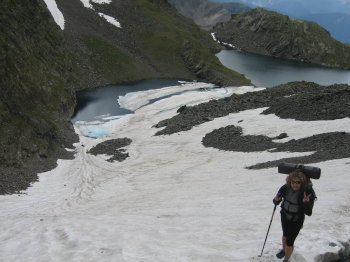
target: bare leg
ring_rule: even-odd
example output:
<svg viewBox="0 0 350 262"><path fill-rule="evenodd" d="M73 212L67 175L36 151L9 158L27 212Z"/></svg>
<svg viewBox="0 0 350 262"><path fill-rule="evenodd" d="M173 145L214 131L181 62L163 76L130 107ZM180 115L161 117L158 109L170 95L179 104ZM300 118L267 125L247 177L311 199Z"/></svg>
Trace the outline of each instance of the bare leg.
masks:
<svg viewBox="0 0 350 262"><path fill-rule="evenodd" d="M294 246L290 246L286 245L285 250L285 259L289 259L290 258L294 248Z"/></svg>
<svg viewBox="0 0 350 262"><path fill-rule="evenodd" d="M286 237L282 236L282 246L285 251L286 248Z"/></svg>

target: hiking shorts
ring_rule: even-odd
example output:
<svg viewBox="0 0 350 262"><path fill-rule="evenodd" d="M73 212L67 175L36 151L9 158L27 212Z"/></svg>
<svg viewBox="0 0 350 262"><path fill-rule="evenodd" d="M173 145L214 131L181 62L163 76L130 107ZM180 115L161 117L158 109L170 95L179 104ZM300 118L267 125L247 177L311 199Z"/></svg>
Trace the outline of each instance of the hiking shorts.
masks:
<svg viewBox="0 0 350 262"><path fill-rule="evenodd" d="M303 225L304 219L304 217L295 221L291 221L287 220L286 215L284 212L281 212L281 225L282 223L283 236L286 237L286 242L287 246L293 246L294 244L294 242L300 231Z"/></svg>

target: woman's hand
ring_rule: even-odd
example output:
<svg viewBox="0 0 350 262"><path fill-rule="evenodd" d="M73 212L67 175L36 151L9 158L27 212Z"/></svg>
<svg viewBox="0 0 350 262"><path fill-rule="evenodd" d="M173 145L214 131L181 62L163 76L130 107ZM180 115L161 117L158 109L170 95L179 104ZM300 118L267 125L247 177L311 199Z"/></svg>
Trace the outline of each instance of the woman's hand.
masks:
<svg viewBox="0 0 350 262"><path fill-rule="evenodd" d="M310 202L310 198L312 194L307 195L305 191L304 193L303 202L306 203L306 202Z"/></svg>
<svg viewBox="0 0 350 262"><path fill-rule="evenodd" d="M278 205L281 201L282 198L280 197L282 196L276 195L273 200L273 203L276 205Z"/></svg>
<svg viewBox="0 0 350 262"><path fill-rule="evenodd" d="M281 197L278 195L276 195L274 199L277 203L278 202L281 201Z"/></svg>

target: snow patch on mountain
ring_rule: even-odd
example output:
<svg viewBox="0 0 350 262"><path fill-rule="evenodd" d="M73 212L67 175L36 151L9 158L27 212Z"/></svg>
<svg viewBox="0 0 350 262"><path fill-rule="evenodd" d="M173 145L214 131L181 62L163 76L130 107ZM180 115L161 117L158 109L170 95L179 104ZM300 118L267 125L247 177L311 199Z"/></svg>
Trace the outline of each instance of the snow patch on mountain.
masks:
<svg viewBox="0 0 350 262"><path fill-rule="evenodd" d="M89 2L92 2L98 4L109 4L113 1L111 0L80 0L84 6L84 7L92 9L94 9L91 3Z"/></svg>
<svg viewBox="0 0 350 262"><path fill-rule="evenodd" d="M99 15L105 19L105 20L113 25L114 25L119 28L121 28L121 25L118 20L115 19L115 18L108 15L102 13L98 13Z"/></svg>
<svg viewBox="0 0 350 262"><path fill-rule="evenodd" d="M44 0L46 4L48 9L50 12L54 20L59 27L63 30L64 30L64 26L65 22L64 17L62 13L58 8L56 3L55 0Z"/></svg>
<svg viewBox="0 0 350 262"><path fill-rule="evenodd" d="M95 10L91 2L98 4L109 4L113 1L111 0L79 0L82 2L83 6L90 9ZM100 12L98 14L108 22L115 26L119 28L121 28L121 24L120 23L117 19L113 17Z"/></svg>
<svg viewBox="0 0 350 262"><path fill-rule="evenodd" d="M98 4L109 4L113 1L111 0L92 0L90 1Z"/></svg>

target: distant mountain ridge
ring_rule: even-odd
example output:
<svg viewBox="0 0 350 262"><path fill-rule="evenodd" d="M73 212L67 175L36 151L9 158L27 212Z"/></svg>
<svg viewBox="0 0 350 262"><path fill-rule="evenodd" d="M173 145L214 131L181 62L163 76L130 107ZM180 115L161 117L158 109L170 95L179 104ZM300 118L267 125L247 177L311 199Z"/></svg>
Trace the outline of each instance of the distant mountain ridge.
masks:
<svg viewBox="0 0 350 262"><path fill-rule="evenodd" d="M209 30L213 28L217 23L229 21L232 13L239 13L244 12L250 10L250 8L240 3L226 3L220 4L214 3L208 0L168 0L170 4L171 4L177 9L179 13L191 19L204 30Z"/></svg>
<svg viewBox="0 0 350 262"><path fill-rule="evenodd" d="M228 10L232 13L240 13L248 11L252 9L248 6L241 3L231 2L233 3L228 2L224 2L223 4L222 2L222 6Z"/></svg>
<svg viewBox="0 0 350 262"><path fill-rule="evenodd" d="M231 12L224 8L222 5L210 2L206 0L168 0L168 2L174 6L178 11L180 13L186 17L193 19L194 22L202 28L206 30L211 29L215 25L220 22L224 22L229 20L231 16Z"/></svg>
<svg viewBox="0 0 350 262"><path fill-rule="evenodd" d="M300 15L314 14L327 13L343 13L350 14L350 1L346 0L292 0L230 0L210 0L216 3L233 2L237 2L242 3L251 7L256 8L261 7L266 9L273 10L284 13L292 13L295 15L299 14Z"/></svg>
<svg viewBox="0 0 350 262"><path fill-rule="evenodd" d="M317 23L326 29L331 33L332 37L344 43L350 43L350 32L349 28L350 24L350 14L340 13L326 13L322 14L312 14L301 16L295 16L298 18L305 20L312 21Z"/></svg>
<svg viewBox="0 0 350 262"><path fill-rule="evenodd" d="M296 18L315 22L317 23L329 31L334 38L344 43L350 43L350 30L348 29L350 24L350 1L330 0L322 0L322 2L315 0L306 1L298 0L291 1L287 0L272 1L262 0L258 1L254 0L211 0L212 2L219 3L227 2L242 3L252 8L256 8L260 7Z"/></svg>
<svg viewBox="0 0 350 262"><path fill-rule="evenodd" d="M218 24L213 30L216 34L216 38L221 41L231 44L245 51L265 55L294 60L304 61L331 67L350 69L350 47L337 41L330 36L329 32L315 23L296 19L292 19L285 15L270 11L260 8L258 8L251 11L240 14L232 15L231 20L225 23Z"/></svg>

